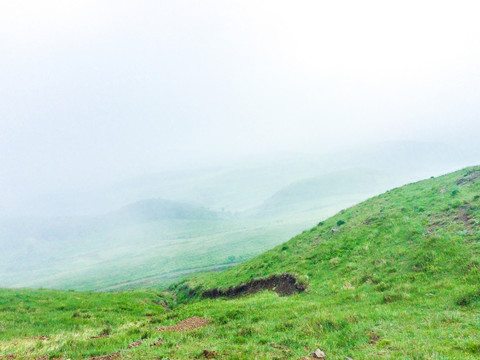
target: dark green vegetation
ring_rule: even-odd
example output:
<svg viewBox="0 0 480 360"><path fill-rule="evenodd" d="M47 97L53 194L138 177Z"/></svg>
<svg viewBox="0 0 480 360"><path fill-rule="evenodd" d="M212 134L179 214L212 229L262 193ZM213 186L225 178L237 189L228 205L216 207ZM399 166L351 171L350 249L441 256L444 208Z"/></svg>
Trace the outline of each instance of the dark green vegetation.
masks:
<svg viewBox="0 0 480 360"><path fill-rule="evenodd" d="M311 358L311 352L320 347L327 355L327 359L480 359L480 166L392 190L339 213L287 242L245 263L222 272L197 275L173 286L169 292L126 292L106 294L17 290L0 291L0 355L21 359L45 355L76 359L119 352L117 359L182 359L205 358L204 349L215 353L215 359L290 359ZM252 280L283 273L294 274L300 283L308 285L306 291L287 297L268 291L237 298L201 299L201 292L217 288L224 290ZM156 332L157 327L171 325L194 316L210 319L207 326L184 332ZM127 345L142 339L142 344L129 349ZM164 343L151 346L161 336ZM103 333L105 337L89 339Z"/></svg>

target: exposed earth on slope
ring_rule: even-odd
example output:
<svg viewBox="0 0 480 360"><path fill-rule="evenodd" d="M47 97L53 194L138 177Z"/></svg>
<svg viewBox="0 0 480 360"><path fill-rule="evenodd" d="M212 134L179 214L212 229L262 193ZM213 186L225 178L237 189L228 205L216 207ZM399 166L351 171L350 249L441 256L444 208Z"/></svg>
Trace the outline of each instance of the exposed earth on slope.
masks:
<svg viewBox="0 0 480 360"><path fill-rule="evenodd" d="M170 326L163 326L156 329L157 331L162 332L170 331L174 332L178 332L187 331L202 327L207 325L209 321L210 320L198 317L192 317L183 320L174 325Z"/></svg>
<svg viewBox="0 0 480 360"><path fill-rule="evenodd" d="M280 295L291 295L297 292L303 292L306 288L306 284L300 284L295 276L288 274L283 274L279 275L273 275L266 278L254 279L246 283L223 290L216 288L203 291L201 296L208 298L213 298L226 297L231 298L249 295L256 293L263 290L271 290Z"/></svg>

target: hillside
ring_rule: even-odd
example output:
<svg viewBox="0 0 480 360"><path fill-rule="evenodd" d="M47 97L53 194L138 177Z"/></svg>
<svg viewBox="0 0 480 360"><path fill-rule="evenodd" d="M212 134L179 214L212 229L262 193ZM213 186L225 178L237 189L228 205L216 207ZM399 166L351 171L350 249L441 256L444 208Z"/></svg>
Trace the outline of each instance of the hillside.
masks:
<svg viewBox="0 0 480 360"><path fill-rule="evenodd" d="M380 271L397 275L384 275L388 278L412 272L421 274L428 270L438 275L447 273L451 277L453 269L459 270L459 275L464 276L464 269L470 262L466 260L476 256L476 242L480 229L478 225L478 208L480 204L480 168L474 167L437 178L433 178L391 190L348 209L344 210L313 228L295 237L288 242L248 262L221 273L194 278L186 282L193 286L211 287L216 286L224 287L254 278L284 272L291 272L308 276L314 281L320 275L356 272L356 281L369 272L374 273ZM456 253L457 257L450 257L440 250Z"/></svg>
<svg viewBox="0 0 480 360"><path fill-rule="evenodd" d="M478 319L480 312L480 167L475 167L394 189L341 212L279 246L249 261L222 272L196 275L171 287L171 292L148 295L131 292L101 294L103 303L98 311L80 292L58 292L58 306L48 302L53 293L44 291L1 290L0 355L21 359L45 355L75 359L111 354L97 359L181 359L204 358L231 359L311 359L313 350L320 348L329 359L480 359L480 331ZM47 308L55 314L55 323L43 315ZM117 311L120 317L113 322L108 316ZM109 333L101 338L89 339L93 334ZM292 296L280 296L274 292L293 292ZM149 308L153 300L165 306ZM131 306L121 302L130 296ZM74 297L80 302L69 306ZM262 288L274 290L254 293Z"/></svg>

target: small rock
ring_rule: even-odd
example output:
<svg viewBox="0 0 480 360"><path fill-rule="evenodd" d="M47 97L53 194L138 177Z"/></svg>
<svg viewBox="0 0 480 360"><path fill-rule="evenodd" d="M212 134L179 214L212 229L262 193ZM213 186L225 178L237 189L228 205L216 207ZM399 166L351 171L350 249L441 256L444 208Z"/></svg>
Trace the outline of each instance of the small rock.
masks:
<svg viewBox="0 0 480 360"><path fill-rule="evenodd" d="M337 233L341 230L337 228L332 228L332 230L331 230L333 234Z"/></svg>
<svg viewBox="0 0 480 360"><path fill-rule="evenodd" d="M319 359L325 359L326 357L325 353L321 350L320 349L316 349L313 354L314 358Z"/></svg>

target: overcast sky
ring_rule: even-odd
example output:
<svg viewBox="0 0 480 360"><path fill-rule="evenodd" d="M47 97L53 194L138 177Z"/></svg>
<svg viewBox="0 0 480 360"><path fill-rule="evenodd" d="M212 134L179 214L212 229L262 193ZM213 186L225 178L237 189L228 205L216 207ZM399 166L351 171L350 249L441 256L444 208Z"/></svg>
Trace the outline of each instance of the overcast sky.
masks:
<svg viewBox="0 0 480 360"><path fill-rule="evenodd" d="M1 0L0 8L0 191L5 199L19 192L39 192L67 184L101 181L199 163L285 152L326 152L357 144L394 140L410 140L476 143L480 130L480 6L478 1L245 1L129 1Z"/></svg>

